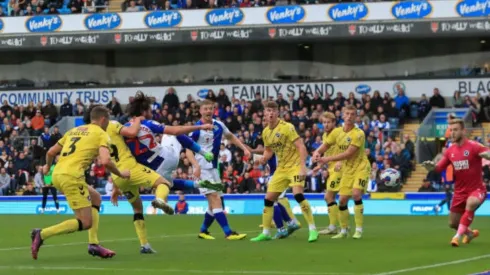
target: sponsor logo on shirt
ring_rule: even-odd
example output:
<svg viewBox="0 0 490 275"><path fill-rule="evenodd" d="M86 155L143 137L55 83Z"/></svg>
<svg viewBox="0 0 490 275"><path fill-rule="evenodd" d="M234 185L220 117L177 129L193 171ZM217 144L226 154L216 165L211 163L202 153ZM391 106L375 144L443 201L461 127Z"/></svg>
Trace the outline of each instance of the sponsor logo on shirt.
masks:
<svg viewBox="0 0 490 275"><path fill-rule="evenodd" d="M457 161L453 162L454 169L457 170L464 170L469 169L469 161L467 160L460 160L462 161Z"/></svg>

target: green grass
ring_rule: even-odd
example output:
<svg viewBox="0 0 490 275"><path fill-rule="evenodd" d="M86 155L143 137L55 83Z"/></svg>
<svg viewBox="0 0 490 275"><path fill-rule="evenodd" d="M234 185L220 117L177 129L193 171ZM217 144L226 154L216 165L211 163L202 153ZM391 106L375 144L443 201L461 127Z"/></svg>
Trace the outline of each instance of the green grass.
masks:
<svg viewBox="0 0 490 275"><path fill-rule="evenodd" d="M218 239L214 241L197 240L196 233L200 226L202 218L198 216L146 216L148 232L152 246L159 252L154 255L140 255L131 216L101 216L100 237L103 244L117 252L117 256L112 259L104 260L88 256L86 248L87 232L82 232L49 239L41 249L38 261L31 260L29 231L34 227L44 227L63 220L69 216L2 216L0 226L0 274L17 275L74 275L95 274L99 275L168 274L201 274L302 275L353 274L442 274L449 275L470 274L490 269L490 217L477 217L474 227L480 229L481 237L469 245L453 248L448 244L454 232L447 228L447 217L379 217L369 216L365 218L365 234L363 240L332 240L324 236L316 243L307 243L307 230L298 231L291 238L263 243L252 243L248 240L240 241L225 241L218 226L214 224L211 230ZM229 216L230 223L236 231L249 233L249 238L259 233L260 216ZM324 226L327 222L327 216L316 216L317 223ZM417 267L421 269L394 273L388 273ZM457 260L465 260L456 264L447 264ZM427 267L439 263L438 267Z"/></svg>

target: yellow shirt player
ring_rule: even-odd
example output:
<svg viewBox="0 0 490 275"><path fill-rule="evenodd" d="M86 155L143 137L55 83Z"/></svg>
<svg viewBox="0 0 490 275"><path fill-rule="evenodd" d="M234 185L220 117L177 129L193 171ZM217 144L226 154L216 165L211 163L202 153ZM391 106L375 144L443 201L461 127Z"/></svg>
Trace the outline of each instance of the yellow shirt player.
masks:
<svg viewBox="0 0 490 275"><path fill-rule="evenodd" d="M326 187L325 200L327 203L328 208L329 224L328 228L319 232L320 234L325 235L337 234L338 232L337 228L339 219L338 218L339 213L338 206L335 198L340 189L340 183L342 175L342 161L332 161L327 163L328 169L328 178L326 181ZM334 130L336 125L336 118L334 114L329 112L325 112L321 119L324 126L324 133L322 139L322 144L313 154L313 159L318 159L323 154L325 157L335 155L338 150L336 146L327 147L327 140ZM319 170L323 167L319 165L313 170Z"/></svg>
<svg viewBox="0 0 490 275"><path fill-rule="evenodd" d="M62 153L52 175L53 186L63 192L70 207L75 214L76 219L71 219L50 227L42 229L34 229L31 233L32 242L31 247L32 258L37 259L39 250L44 241L50 237L89 229L89 254L105 258L113 257L115 252L100 246L97 236L101 198L100 194L86 183L84 173L90 166L94 159L98 157L100 161L110 172L123 178L129 178L130 171L120 172L110 160L110 138L104 130L108 127L110 111L104 107L96 107L90 113L90 124L74 128L67 132L59 142L49 149L46 158L46 164L43 168L43 172L47 174L57 154Z"/></svg>
<svg viewBox="0 0 490 275"><path fill-rule="evenodd" d="M313 242L318 239L318 235L309 203L305 198L303 193L306 173L306 168L305 163L307 155L306 148L302 140L298 135L293 125L278 118L279 112L277 103L270 101L265 104L264 116L268 119L269 125L262 131L262 136L265 148L263 157L259 162L265 166L274 153L277 159L277 168L268 185L264 203L264 208L262 221L263 231L260 235L250 240L255 242L271 240L270 227L273 217L273 205L278 199L281 193L285 191L288 187L292 187L294 197L300 205L304 216L309 226L309 242ZM278 234L287 236L287 230L283 229Z"/></svg>
<svg viewBox="0 0 490 275"><path fill-rule="evenodd" d="M343 161L343 167L342 176L339 193L340 197L339 201L339 205L341 232L332 238L334 239L345 238L347 235L347 230L349 217L349 213L347 207L348 200L352 197L355 204L354 211L355 215L356 231L353 238L358 239L362 238L363 214L363 208L362 196L366 189L370 174L370 164L364 151L365 137L364 132L354 125L357 115L357 111L355 107L351 105L346 105L343 110L344 127L334 129L327 139L326 147L337 146L337 155L324 157L319 160L323 163L335 161ZM318 161L318 155L314 158Z"/></svg>

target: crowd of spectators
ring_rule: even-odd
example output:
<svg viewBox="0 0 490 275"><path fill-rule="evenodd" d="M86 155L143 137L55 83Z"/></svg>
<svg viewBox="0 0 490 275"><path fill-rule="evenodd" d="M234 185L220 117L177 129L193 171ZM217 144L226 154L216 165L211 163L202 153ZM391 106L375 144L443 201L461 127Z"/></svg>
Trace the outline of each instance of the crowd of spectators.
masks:
<svg viewBox="0 0 490 275"><path fill-rule="evenodd" d="M375 91L372 96L365 94L361 96L350 92L346 98L340 92L333 97L328 96L322 97L318 94L311 96L302 91L295 97L278 94L277 98L264 98L258 93L252 101L228 97L225 91L221 89L216 95L211 89L205 98L215 101L215 117L221 120L246 145L253 149L263 144L261 133L264 127L263 114L265 100L275 100L280 107L280 118L294 125L310 153L321 145L323 126L320 119L323 112L329 111L336 115L338 127L343 124L341 112L343 106L351 104L357 107L359 116L355 124L366 134L365 152L372 165L371 181L368 187L368 192L396 191L401 188L387 188L379 178L382 171L387 168L394 168L400 171L404 183L414 168L414 158L415 144L408 134L402 135L397 130L406 119L416 119L427 113L432 106L445 107L445 102L436 88L432 97L427 100L425 96L418 102L411 102L400 88L396 97L386 92L382 97L379 91ZM0 108L0 167L5 167L0 172L0 194L14 194L28 190L28 185L33 185L33 191L38 193L43 183L34 179L44 161L45 152L63 136L57 127L48 128L62 117L82 115L88 107L78 100L73 104L66 99L58 109L48 100L43 104L23 106L11 106L5 101ZM221 176L226 186L225 193L257 193L265 191L270 175L268 167L259 165L252 159L246 159L241 151L225 141L221 146L219 155ZM152 107L154 119L168 125L193 125L199 118L198 100L189 95L183 100L178 97L175 89L170 87L161 101L154 98ZM112 193L112 179L104 167L95 162L86 174L88 183L96 188L102 193ZM323 192L325 187L323 183L328 176L327 171L307 174L306 192ZM193 178L193 171L189 161L181 154L181 160L174 176L178 178ZM127 119L124 107L114 98L107 105L114 117L124 123ZM307 158L307 166L312 167L311 158ZM142 194L152 191L141 189ZM158 143L162 137L157 137Z"/></svg>

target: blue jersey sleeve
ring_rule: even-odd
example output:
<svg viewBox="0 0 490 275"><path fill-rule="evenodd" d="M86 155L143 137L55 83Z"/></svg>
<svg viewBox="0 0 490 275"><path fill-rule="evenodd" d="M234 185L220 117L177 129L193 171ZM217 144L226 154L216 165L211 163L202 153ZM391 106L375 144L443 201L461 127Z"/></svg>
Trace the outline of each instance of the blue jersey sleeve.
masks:
<svg viewBox="0 0 490 275"><path fill-rule="evenodd" d="M190 136L194 142L197 142L199 139L200 134L200 130L197 130L193 132L190 135ZM202 124L200 120L195 124L198 125L202 125Z"/></svg>
<svg viewBox="0 0 490 275"><path fill-rule="evenodd" d="M164 133L165 125L162 124L156 121L152 120L145 120L141 123L146 126L154 133L158 134L162 134Z"/></svg>

